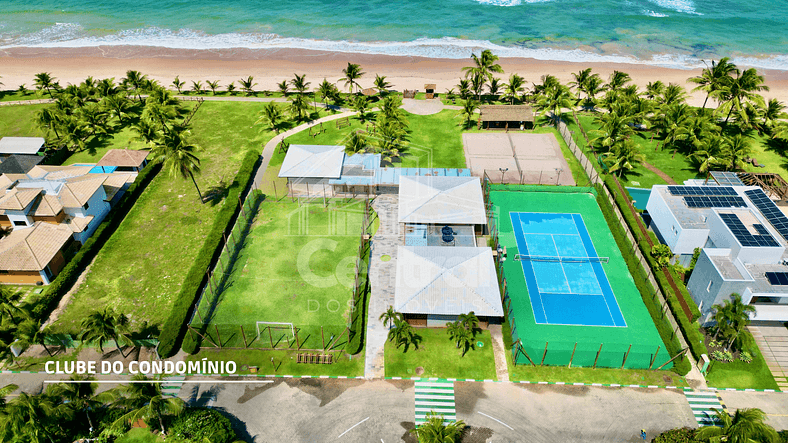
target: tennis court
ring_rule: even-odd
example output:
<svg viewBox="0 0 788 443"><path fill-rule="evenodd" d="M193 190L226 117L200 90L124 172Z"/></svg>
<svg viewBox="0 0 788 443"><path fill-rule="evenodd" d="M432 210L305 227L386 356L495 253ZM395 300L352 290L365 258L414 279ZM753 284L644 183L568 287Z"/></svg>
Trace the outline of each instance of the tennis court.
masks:
<svg viewBox="0 0 788 443"><path fill-rule="evenodd" d="M503 284L508 298L504 302L513 342L520 341L523 350L535 364L592 367L656 368L668 361L670 357L645 305L593 194L586 188L515 185L490 185L489 195L500 245L507 249L507 258L501 266L505 280ZM518 364L531 364L525 354L520 352L513 355Z"/></svg>
<svg viewBox="0 0 788 443"><path fill-rule="evenodd" d="M626 324L602 265L609 258L597 256L596 251L580 214L511 212L510 216L519 253L516 258L521 263L536 324L547 324L626 327Z"/></svg>

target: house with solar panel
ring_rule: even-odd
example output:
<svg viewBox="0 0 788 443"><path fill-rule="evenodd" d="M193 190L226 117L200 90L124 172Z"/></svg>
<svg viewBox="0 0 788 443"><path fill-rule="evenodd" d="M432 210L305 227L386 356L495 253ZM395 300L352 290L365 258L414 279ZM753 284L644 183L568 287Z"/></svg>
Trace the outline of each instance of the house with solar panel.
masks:
<svg viewBox="0 0 788 443"><path fill-rule="evenodd" d="M725 185L717 181L712 185L667 186L659 185L653 187L647 205L652 228L658 236L682 262L687 262L697 247L701 252L687 286L689 291L701 312L700 322L710 322L712 306L724 302L733 292L742 295L742 300L756 308L751 318L760 321L788 321L788 219L782 209L760 187L743 185L733 174L717 173Z"/></svg>

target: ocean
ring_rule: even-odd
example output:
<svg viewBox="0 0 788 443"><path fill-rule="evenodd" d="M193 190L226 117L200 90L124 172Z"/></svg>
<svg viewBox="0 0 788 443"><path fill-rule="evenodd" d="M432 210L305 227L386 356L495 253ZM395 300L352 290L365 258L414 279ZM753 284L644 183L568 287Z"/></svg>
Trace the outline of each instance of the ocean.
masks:
<svg viewBox="0 0 788 443"><path fill-rule="evenodd" d="M251 48L294 48L392 55L463 58L486 47L501 57L527 57L544 60L639 63L686 69L702 66L704 61L729 56L738 64L768 69L788 70L788 2L784 0L429 0L414 1L352 0L288 0L266 1L242 0L87 0L69 2L50 0L0 0L0 49L15 47L88 47L102 45L136 45L194 49Z"/></svg>

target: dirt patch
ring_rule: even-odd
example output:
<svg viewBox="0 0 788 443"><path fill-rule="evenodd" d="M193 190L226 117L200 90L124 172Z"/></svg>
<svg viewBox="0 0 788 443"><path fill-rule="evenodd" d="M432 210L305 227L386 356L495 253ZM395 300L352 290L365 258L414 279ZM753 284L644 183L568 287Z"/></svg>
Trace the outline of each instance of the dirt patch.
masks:
<svg viewBox="0 0 788 443"><path fill-rule="evenodd" d="M462 443L485 443L489 441L494 434L494 430L493 432L492 429L484 427L467 427L462 438Z"/></svg>
<svg viewBox="0 0 788 443"><path fill-rule="evenodd" d="M405 443L418 443L418 439L415 436L411 431L415 428L415 422L401 422L400 424L405 431L400 440Z"/></svg>
<svg viewBox="0 0 788 443"><path fill-rule="evenodd" d="M588 395L590 391L590 388L586 386L562 385L529 384L520 383L516 383L514 385L537 394L545 394L554 393L578 397L583 397Z"/></svg>

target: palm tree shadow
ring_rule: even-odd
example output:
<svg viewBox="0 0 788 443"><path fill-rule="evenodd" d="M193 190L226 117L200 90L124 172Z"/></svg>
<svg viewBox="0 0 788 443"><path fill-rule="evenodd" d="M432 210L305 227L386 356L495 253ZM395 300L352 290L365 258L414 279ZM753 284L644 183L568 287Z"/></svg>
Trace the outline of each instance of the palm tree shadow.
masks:
<svg viewBox="0 0 788 443"><path fill-rule="evenodd" d="M203 195L203 200L205 203L209 203L214 206L226 198L230 191L231 185L225 182L222 177L219 183L207 189L207 190Z"/></svg>

